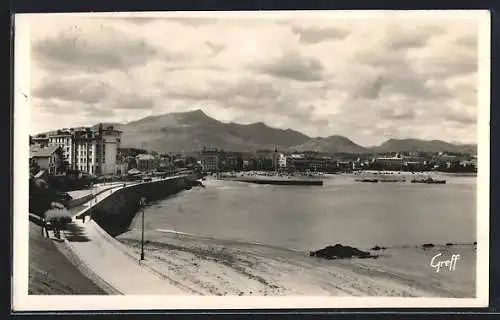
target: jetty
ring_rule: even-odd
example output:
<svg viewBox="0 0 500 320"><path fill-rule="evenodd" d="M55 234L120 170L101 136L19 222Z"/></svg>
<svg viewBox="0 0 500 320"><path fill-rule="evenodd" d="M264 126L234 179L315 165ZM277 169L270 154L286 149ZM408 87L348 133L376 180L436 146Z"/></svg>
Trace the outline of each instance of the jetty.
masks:
<svg viewBox="0 0 500 320"><path fill-rule="evenodd" d="M243 178L226 178L224 179L240 182L259 184L270 185L285 185L306 186L323 186L323 180L311 179L290 179L256 178L252 177L252 178L245 177Z"/></svg>

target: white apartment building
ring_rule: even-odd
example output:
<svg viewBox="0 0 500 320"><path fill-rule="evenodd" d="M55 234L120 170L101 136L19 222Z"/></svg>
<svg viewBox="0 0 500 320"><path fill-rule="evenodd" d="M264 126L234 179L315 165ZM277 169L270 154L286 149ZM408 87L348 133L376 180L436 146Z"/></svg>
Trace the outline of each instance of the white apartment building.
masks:
<svg viewBox="0 0 500 320"><path fill-rule="evenodd" d="M118 150L120 146L121 131L117 130L113 125L102 124L98 124L92 127L65 128L55 131L38 135L33 138L33 143L43 146L59 146L63 151L65 160L68 164L70 169L77 170L91 174L102 175L116 174L118 169L117 160Z"/></svg>
<svg viewBox="0 0 500 320"><path fill-rule="evenodd" d="M287 166L287 156L285 154L281 153L280 152L278 159L278 166L281 168L286 168Z"/></svg>

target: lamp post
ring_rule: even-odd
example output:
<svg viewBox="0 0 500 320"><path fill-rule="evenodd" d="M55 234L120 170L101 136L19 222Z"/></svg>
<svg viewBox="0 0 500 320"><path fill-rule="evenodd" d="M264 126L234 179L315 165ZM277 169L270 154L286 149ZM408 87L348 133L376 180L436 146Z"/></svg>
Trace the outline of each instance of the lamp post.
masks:
<svg viewBox="0 0 500 320"><path fill-rule="evenodd" d="M140 205L142 213L142 223L141 242L141 255L140 260L143 261L144 259L144 207L146 203L146 199L143 197L141 197L140 201Z"/></svg>

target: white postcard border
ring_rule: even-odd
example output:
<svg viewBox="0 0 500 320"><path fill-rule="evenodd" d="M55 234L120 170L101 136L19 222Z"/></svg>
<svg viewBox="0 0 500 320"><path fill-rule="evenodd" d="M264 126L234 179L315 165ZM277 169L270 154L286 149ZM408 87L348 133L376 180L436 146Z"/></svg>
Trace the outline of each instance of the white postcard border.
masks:
<svg viewBox="0 0 500 320"><path fill-rule="evenodd" d="M257 13L259 18L268 17L292 18L298 16L316 18L359 18L367 15L371 18L393 16L399 18L441 18L445 19L466 18L477 19L479 24L478 47L479 70L478 75L478 133L477 248L476 299L434 298L336 297L313 297L309 296L291 297L254 297L170 296L52 296L28 295L28 247L29 223L27 218L28 212L29 149L30 89L31 64L30 53L30 20L36 15L32 14L15 15L14 142L14 166L13 265L12 286L14 311L108 310L203 309L235 309L324 308L349 308L464 307L484 307L488 306L489 284L489 156L490 64L490 13L484 10L462 11L415 11L411 12L397 11L335 11L233 12L174 12L160 13L156 12L126 13L90 13L96 17L163 17L167 16L188 17L211 17L215 15L241 18L254 17ZM88 15L86 12L72 15Z"/></svg>

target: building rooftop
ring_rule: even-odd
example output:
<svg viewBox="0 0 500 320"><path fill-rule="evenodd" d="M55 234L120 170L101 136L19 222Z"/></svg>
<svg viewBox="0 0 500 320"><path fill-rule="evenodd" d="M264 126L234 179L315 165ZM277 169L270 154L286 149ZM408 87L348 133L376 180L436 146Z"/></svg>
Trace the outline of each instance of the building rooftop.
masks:
<svg viewBox="0 0 500 320"><path fill-rule="evenodd" d="M153 160L156 158L153 155L149 154L140 154L136 156L136 159L139 160Z"/></svg>
<svg viewBox="0 0 500 320"><path fill-rule="evenodd" d="M58 146L48 146L44 148L36 147L37 146L32 146L30 149L30 158L37 157L49 157L61 147Z"/></svg>

